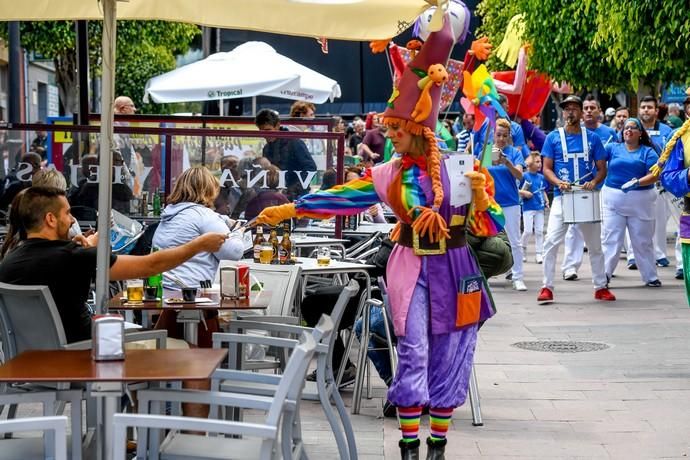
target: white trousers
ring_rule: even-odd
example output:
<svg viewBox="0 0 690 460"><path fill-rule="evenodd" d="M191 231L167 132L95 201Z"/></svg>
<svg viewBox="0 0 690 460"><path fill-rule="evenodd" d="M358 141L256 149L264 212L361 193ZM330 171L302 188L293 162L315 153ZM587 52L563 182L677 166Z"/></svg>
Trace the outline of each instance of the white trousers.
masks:
<svg viewBox="0 0 690 460"><path fill-rule="evenodd" d="M625 241L626 228L630 236L630 243L635 254L636 263L643 282L648 282L658 279L654 254L653 240L655 223L653 219L654 215L653 207L657 201L654 190L633 190L626 194L617 189L604 187L602 191L603 197L602 215L603 219L602 232L602 248L604 253L606 273L609 276L613 274L620 259L620 252Z"/></svg>
<svg viewBox="0 0 690 460"><path fill-rule="evenodd" d="M543 253L544 230L544 210L528 210L523 212L523 231L521 239L521 245L525 251L530 237L530 236L534 235L535 243L535 254L540 255Z"/></svg>
<svg viewBox="0 0 690 460"><path fill-rule="evenodd" d="M585 244L583 235L579 228L579 224L571 224L566 234L564 248L565 246L564 258L561 267L562 272L572 271L577 272L582 264L584 253L584 246Z"/></svg>
<svg viewBox="0 0 690 460"><path fill-rule="evenodd" d="M559 247L564 240L568 225L563 223L563 215L562 196L556 196L553 201L549 217L546 236L544 244L543 281L543 286L552 289ZM588 247L594 288L599 289L606 287L606 281L604 256L601 247L601 226L599 223L577 224Z"/></svg>
<svg viewBox="0 0 690 460"><path fill-rule="evenodd" d="M521 209L519 205L516 205L502 208L505 216L505 225L504 227L510 243L513 258L512 275L512 280L514 281L523 279L523 252L520 239L520 211Z"/></svg>
<svg viewBox="0 0 690 460"><path fill-rule="evenodd" d="M676 270L683 270L683 261L682 256L680 239L678 235L676 236L675 245Z"/></svg>

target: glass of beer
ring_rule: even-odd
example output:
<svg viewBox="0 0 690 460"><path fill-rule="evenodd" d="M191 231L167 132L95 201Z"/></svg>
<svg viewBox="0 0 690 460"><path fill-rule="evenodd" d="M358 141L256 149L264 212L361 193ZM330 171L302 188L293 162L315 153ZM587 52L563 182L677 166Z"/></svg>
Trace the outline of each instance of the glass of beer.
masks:
<svg viewBox="0 0 690 460"><path fill-rule="evenodd" d="M272 244L268 243L263 243L260 248L260 264L271 264L273 257L273 248Z"/></svg>
<svg viewBox="0 0 690 460"><path fill-rule="evenodd" d="M143 280L139 279L133 280L127 280L126 284L127 292L127 301L130 303L142 303L144 298L144 284Z"/></svg>
<svg viewBox="0 0 690 460"><path fill-rule="evenodd" d="M330 255L330 248L326 246L325 246L318 248L317 257L317 265L320 266L328 266L330 263L331 258Z"/></svg>

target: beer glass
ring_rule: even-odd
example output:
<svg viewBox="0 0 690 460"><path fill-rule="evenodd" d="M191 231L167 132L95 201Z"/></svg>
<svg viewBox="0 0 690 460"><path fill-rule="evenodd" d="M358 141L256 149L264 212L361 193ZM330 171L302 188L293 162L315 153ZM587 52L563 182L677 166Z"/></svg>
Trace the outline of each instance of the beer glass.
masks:
<svg viewBox="0 0 690 460"><path fill-rule="evenodd" d="M260 250L260 264L271 264L273 257L273 248L272 244L268 243L262 243Z"/></svg>
<svg viewBox="0 0 690 460"><path fill-rule="evenodd" d="M136 279L132 280L126 280L127 295L127 299L129 303L142 303L144 296L144 284L142 279Z"/></svg>
<svg viewBox="0 0 690 460"><path fill-rule="evenodd" d="M317 257L317 265L320 266L328 266L330 263L330 248L326 246L325 246L318 248Z"/></svg>

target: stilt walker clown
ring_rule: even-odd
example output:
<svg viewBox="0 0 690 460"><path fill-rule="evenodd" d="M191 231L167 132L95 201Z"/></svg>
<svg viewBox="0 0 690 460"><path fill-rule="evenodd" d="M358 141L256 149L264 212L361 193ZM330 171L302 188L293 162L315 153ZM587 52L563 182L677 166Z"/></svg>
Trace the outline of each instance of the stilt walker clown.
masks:
<svg viewBox="0 0 690 460"><path fill-rule="evenodd" d="M423 406L429 406L430 435L427 439L428 459L443 459L447 434L453 410L465 402L473 361L479 323L493 316L495 311L488 288L476 260L466 242L465 230L481 236L495 235L503 225L503 214L493 199L493 182L488 173L475 162L474 170L464 173L470 180L473 198L470 204L457 207L450 204L450 183L461 178L449 177L433 131L438 117L441 86L447 76L444 66L457 39L465 34L468 20L466 7L462 4L461 31L454 34L449 12L438 18L439 29L429 35L422 48L405 69L382 118L390 138L399 157L366 171L363 177L333 188L304 196L293 203L265 209L256 220L261 224L274 224L292 217L324 219L336 215L352 215L363 211L378 202L384 202L394 211L400 223L391 236L397 242L388 263L388 288L395 333L398 338L398 365L387 399L398 408L402 438L399 443L403 459L417 459L419 454L419 424Z"/></svg>
<svg viewBox="0 0 690 460"><path fill-rule="evenodd" d="M690 306L690 120L687 120L672 136L661 155L658 162L659 167L651 171L661 175L661 183L666 190L676 196L683 198L683 210L680 217L679 234L683 263L687 301Z"/></svg>

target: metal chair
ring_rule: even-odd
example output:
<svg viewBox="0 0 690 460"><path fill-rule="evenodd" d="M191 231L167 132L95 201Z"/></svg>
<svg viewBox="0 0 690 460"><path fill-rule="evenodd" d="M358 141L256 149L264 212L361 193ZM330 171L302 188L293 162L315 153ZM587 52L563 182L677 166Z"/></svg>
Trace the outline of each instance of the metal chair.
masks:
<svg viewBox="0 0 690 460"><path fill-rule="evenodd" d="M307 382L301 397L306 400L319 400L333 432L341 459L357 460L357 449L352 425L345 405L337 389L332 367L332 356L334 343L337 339L338 327L350 298L356 295L360 286L352 280L343 290L334 306L330 316L334 325L334 333L323 336L317 345L316 352L317 363L316 374L316 382ZM243 376L242 380L230 378L215 383L216 389L236 393L252 394L262 396L272 396L281 378L276 375L272 383L261 383L266 381L263 375L253 379L249 376ZM236 321L231 324L231 330L241 333L245 329L255 329L261 327L274 333L280 332L296 335L313 329L284 324L258 323L251 321ZM223 334L214 334L214 347L222 347L225 342ZM334 402L340 419L339 423L330 401ZM222 375L219 369L218 375Z"/></svg>
<svg viewBox="0 0 690 460"><path fill-rule="evenodd" d="M43 407L43 417L35 417L0 421L0 433L4 433L6 439L0 440L0 458L7 460L20 460L47 458L67 459L66 427L68 418L64 416L55 417L56 393L51 391L35 392L28 392L6 393L0 394L0 403L12 405L41 403ZM77 432L72 436L78 441L72 445L71 459L81 459L81 444L79 435L81 426L81 405L76 403L73 418L79 421ZM44 438L30 437L13 438L13 433L27 431L44 431ZM72 391L78 402L80 396L77 391Z"/></svg>
<svg viewBox="0 0 690 460"><path fill-rule="evenodd" d="M45 447L45 451L41 453L34 453L34 449L29 448L26 443L16 444L10 447L8 444L14 441L25 441L24 439L20 440L4 440L0 441L0 449L2 449L2 458L8 460L16 459L19 460L44 459L67 460L66 436L67 416L50 416L48 417L35 417L0 421L0 433L24 431L22 432L43 431L53 439L53 443ZM12 455L10 448L16 448L16 455Z"/></svg>
<svg viewBox="0 0 690 460"><path fill-rule="evenodd" d="M48 350L65 349L90 349L92 344L91 339L67 344L63 325L48 286L22 286L0 283L0 338L5 359L10 360L25 350L36 349ZM65 402L71 402L73 414L76 410L72 392L64 392L72 387L68 383L57 383L51 386L45 385L23 385L19 388L29 391L57 390L58 409L56 413L61 414L64 409ZM165 348L167 336L164 330L153 331L126 331L125 342L155 339L159 348ZM72 433L81 433L81 419L72 420ZM73 452L77 451L76 446L81 446L80 436L73 436ZM16 413L16 407L10 406L8 418L13 418ZM92 419L92 405L87 404L88 421ZM93 428L94 424L89 422L86 428ZM74 389L83 390L82 386L75 386Z"/></svg>
<svg viewBox="0 0 690 460"><path fill-rule="evenodd" d="M250 318L256 321L281 322L289 324L298 324L299 320L295 315L294 308L296 296L299 289L301 274L301 267L297 265L268 265L264 266L252 266L251 275L267 289L272 293L270 304L266 310L244 310L240 312L234 312L230 324L237 319L246 319ZM272 369L282 369L286 361L283 349L269 348L266 352L266 359L252 359L244 356L237 368L247 370ZM225 266L234 266L238 262L228 261L221 261L219 269ZM261 334L266 332L259 330L245 331L251 334ZM219 273L215 279L219 280Z"/></svg>
<svg viewBox="0 0 690 460"><path fill-rule="evenodd" d="M316 347L316 341L311 335L302 334L299 344L295 346L280 383L272 398L212 391L158 390L144 390L139 392L139 415L117 414L113 417L114 437L114 459L121 460L125 458L126 429L133 426L138 429L137 458L157 459L204 458L202 459L227 458L229 453L238 459L257 458L263 459L296 458L301 457L301 446L296 446L288 452L284 450L286 443L281 443L281 439L293 440L292 425L296 411L296 402L300 399L308 366ZM165 402L186 402L211 405L211 414L216 413L217 406L246 408L266 411L266 417L262 422L254 423L202 418L159 415L165 408ZM258 343L262 341L291 343L295 341L273 338L233 335L237 343ZM212 436L202 437L178 432L181 430L199 431L235 436L231 437ZM171 430L160 446L157 441L157 434L162 428Z"/></svg>

